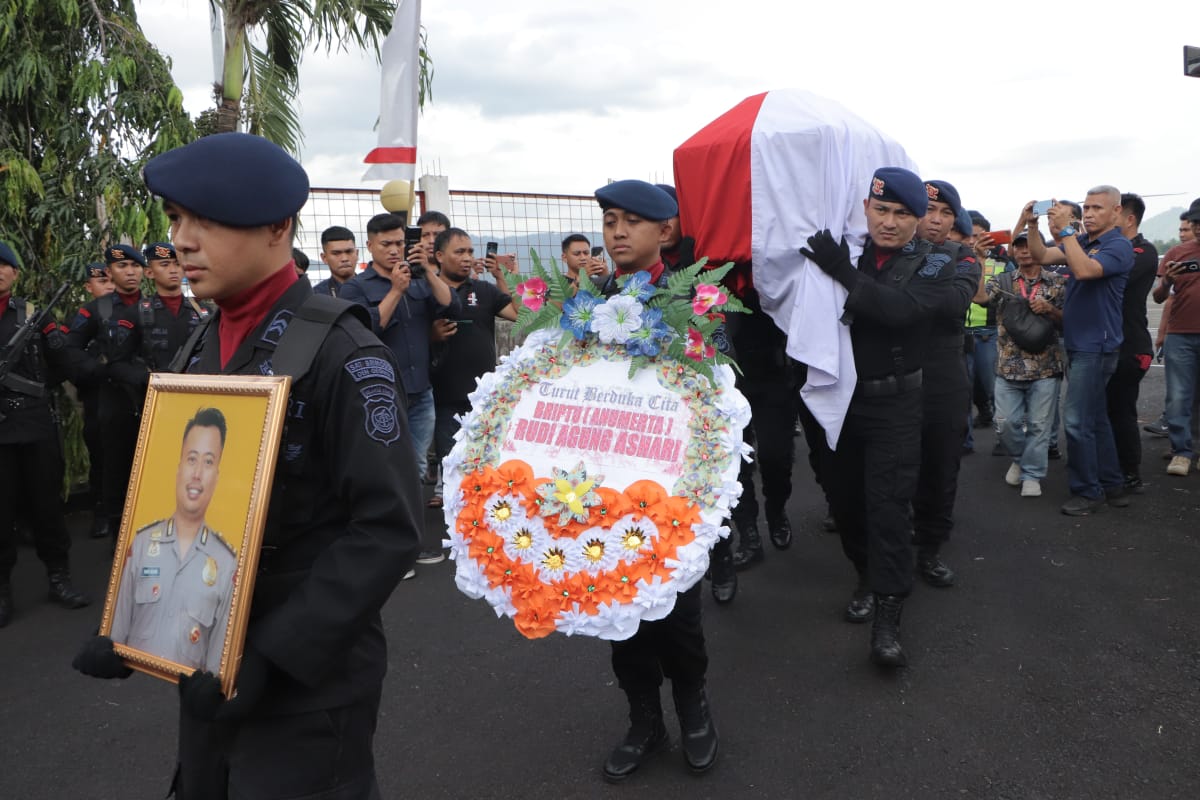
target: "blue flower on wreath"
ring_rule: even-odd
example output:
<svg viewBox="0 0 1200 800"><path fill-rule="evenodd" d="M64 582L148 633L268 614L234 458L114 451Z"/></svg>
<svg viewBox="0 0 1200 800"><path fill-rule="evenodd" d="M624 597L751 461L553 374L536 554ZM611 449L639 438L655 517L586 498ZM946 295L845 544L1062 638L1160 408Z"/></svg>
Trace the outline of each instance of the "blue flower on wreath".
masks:
<svg viewBox="0 0 1200 800"><path fill-rule="evenodd" d="M650 273L646 271L638 271L627 278L620 292L621 295L630 296L640 303L644 303L648 300L657 292L657 288L650 282Z"/></svg>
<svg viewBox="0 0 1200 800"><path fill-rule="evenodd" d="M599 297L585 291L580 291L564 303L560 324L563 329L571 332L577 340L583 340L590 332L592 320L595 316L595 309L599 302Z"/></svg>
<svg viewBox="0 0 1200 800"><path fill-rule="evenodd" d="M625 344L627 352L633 356L655 357L660 353L662 348L671 338L672 332L668 325L663 321L661 309L653 308L643 309L642 316L642 325L630 335Z"/></svg>

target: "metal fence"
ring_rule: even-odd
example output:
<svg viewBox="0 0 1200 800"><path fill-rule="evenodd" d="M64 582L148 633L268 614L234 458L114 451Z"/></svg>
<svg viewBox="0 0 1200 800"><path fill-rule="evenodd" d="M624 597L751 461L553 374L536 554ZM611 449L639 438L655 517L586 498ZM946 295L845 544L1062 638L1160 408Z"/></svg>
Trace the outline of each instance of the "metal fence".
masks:
<svg viewBox="0 0 1200 800"><path fill-rule="evenodd" d="M570 233L583 233L595 244L601 243L601 213L593 197L589 196L451 190L449 209L440 209L449 216L453 225L465 229L473 238L477 253L482 254L486 241L497 241L500 253L515 253L519 271L528 272L531 266L530 249L535 250L542 259L560 256L562 239ZM380 203L378 190L358 189L313 188L307 205L301 210L297 244L311 259L309 275L313 283L330 275L320 260L320 233L329 226L340 225L354 231L359 247L359 259L363 266L371 258L365 247L367 221L384 210ZM417 192L417 204L410 215L414 221L426 208L425 192Z"/></svg>

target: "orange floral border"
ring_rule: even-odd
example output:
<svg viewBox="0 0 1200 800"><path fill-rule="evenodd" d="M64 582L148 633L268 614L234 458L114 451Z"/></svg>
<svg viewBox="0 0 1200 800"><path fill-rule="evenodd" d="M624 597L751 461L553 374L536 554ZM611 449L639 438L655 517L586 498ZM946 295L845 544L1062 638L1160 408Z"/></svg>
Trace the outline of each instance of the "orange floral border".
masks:
<svg viewBox="0 0 1200 800"><path fill-rule="evenodd" d="M683 497L671 496L665 488L653 480L639 480L620 492L607 487L595 487L603 502L589 508L587 522L572 521L560 526L554 517L542 517L536 487L550 479L535 477L528 462L513 459L495 467L487 466L465 475L460 485L465 501L454 526L467 545L466 552L494 589L510 589L510 600L516 610L513 623L526 638L542 638L554 631L563 612L575 609L594 616L605 603L629 604L637 595L639 581L670 580L673 569L666 561L676 558L677 550L695 540L693 526L701 522L700 510ZM630 513L653 522L658 532L652 547L640 553L637 559L596 575L581 572L547 584L532 564L510 558L504 549L504 537L489 528L484 513L487 500L498 492L520 496L528 516L539 516L551 538L574 539L592 527L608 528Z"/></svg>

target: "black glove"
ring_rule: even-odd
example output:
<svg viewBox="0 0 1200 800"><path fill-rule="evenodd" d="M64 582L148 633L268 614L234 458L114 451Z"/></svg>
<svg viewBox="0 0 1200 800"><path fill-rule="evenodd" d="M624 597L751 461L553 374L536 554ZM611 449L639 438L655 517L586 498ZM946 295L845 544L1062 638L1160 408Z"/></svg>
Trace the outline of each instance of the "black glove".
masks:
<svg viewBox="0 0 1200 800"><path fill-rule="evenodd" d="M133 672L115 652L113 642L110 637L94 635L83 643L72 662L72 667L83 674L103 679L128 678Z"/></svg>
<svg viewBox="0 0 1200 800"><path fill-rule="evenodd" d="M191 717L202 720L234 720L244 718L260 700L267 684L270 671L270 662L250 647L244 651L241 667L238 672L233 699L225 700L221 692L220 680L210 672L198 670L190 675L180 674L179 687L181 705Z"/></svg>
<svg viewBox="0 0 1200 800"><path fill-rule="evenodd" d="M839 241L835 241L830 231L825 229L808 238L808 248L800 248L799 252L815 264L834 279L848 288L852 288L857 278L857 272L850 261L849 248L844 236Z"/></svg>

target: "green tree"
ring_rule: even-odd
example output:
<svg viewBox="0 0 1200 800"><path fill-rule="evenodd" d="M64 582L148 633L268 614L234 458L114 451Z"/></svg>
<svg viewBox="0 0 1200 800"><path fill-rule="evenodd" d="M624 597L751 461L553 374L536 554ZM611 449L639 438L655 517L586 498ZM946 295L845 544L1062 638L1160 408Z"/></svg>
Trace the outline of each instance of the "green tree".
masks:
<svg viewBox="0 0 1200 800"><path fill-rule="evenodd" d="M371 48L378 60L380 45L390 30L396 6L395 0L209 0L213 9L221 13L224 42L223 73L215 88L217 99L215 131L234 131L244 119L248 131L265 137L296 153L302 137L294 101L299 89L299 65L307 47L326 49ZM421 32L419 96L421 107L431 94L432 63L429 59L425 31Z"/></svg>
<svg viewBox="0 0 1200 800"><path fill-rule="evenodd" d="M194 139L194 127L182 107L182 94L171 78L168 61L144 38L131 0L0 0L0 231L23 259L19 290L27 296L44 300L65 277L78 277L81 264L99 257L106 242L126 240L138 243L166 236L166 219L141 182L140 169L148 158Z"/></svg>

